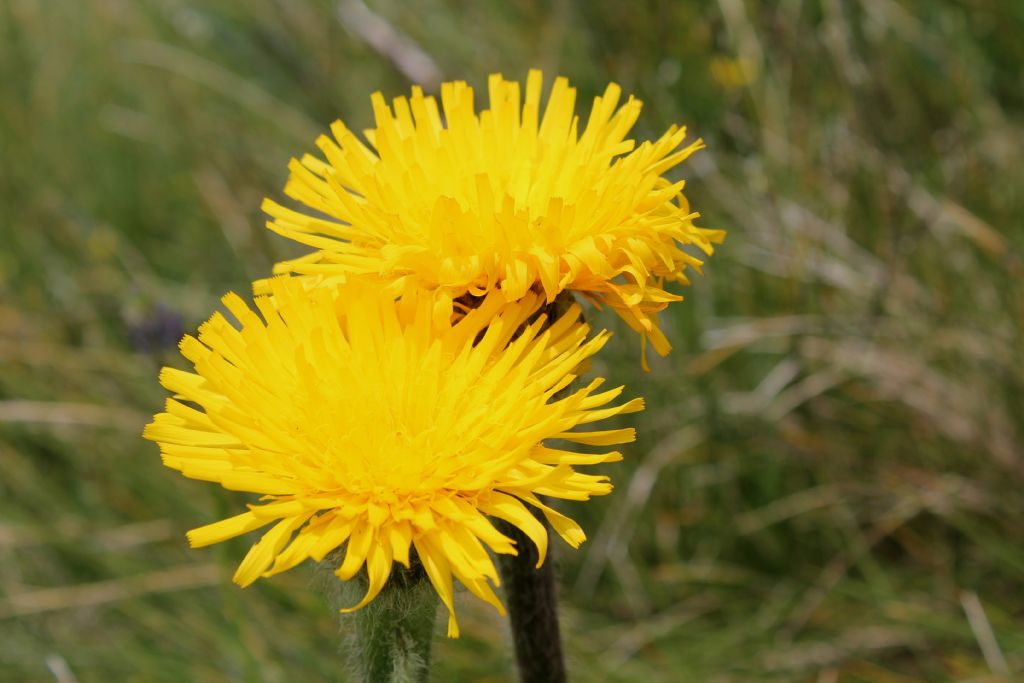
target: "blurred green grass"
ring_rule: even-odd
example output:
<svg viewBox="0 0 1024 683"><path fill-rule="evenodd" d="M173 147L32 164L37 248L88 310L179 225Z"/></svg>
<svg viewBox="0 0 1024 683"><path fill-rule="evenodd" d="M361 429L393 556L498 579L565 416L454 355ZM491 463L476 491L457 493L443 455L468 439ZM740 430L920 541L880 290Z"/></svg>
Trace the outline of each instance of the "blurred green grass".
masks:
<svg viewBox="0 0 1024 683"><path fill-rule="evenodd" d="M298 249L264 230L259 198L280 195L288 158L311 149L314 136L339 115L358 128L370 124L368 93L403 94L412 74L482 82L491 70L522 77L531 65L572 77L584 101L613 79L648 103L636 134L645 138L680 120L709 144L682 172L705 225L729 229L730 237L667 320L676 352L643 375L634 337L619 334L597 369L649 399L637 443L613 470L615 494L572 509L592 537L580 553L559 552L569 666L579 681L819 681L823 683L1018 680L1024 675L1024 368L1024 176L1016 157L1024 146L1023 5L998 0L623 2L372 2L369 15L359 3L259 1L6 0L0 14L0 681L269 681L345 679L335 616L322 598L313 569L298 570L240 592L229 579L245 543L191 552L182 533L234 507L239 499L167 472L138 432L164 398L155 376L162 363L178 364L175 337L203 321L226 289L247 293L250 280ZM435 680L511 680L511 655L503 621L466 599L462 640L438 640Z"/></svg>

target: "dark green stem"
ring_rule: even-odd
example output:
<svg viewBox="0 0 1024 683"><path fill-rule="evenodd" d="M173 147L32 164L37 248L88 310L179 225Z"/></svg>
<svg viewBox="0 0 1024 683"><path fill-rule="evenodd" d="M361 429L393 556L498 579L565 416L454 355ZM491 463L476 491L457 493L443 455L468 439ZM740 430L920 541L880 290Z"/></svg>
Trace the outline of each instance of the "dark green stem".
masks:
<svg viewBox="0 0 1024 683"><path fill-rule="evenodd" d="M538 550L532 542L517 526L498 520L498 529L515 541L518 555L499 555L499 569L504 587L520 681L524 683L564 683L567 679L558 618L555 574L550 554L542 566L537 568ZM559 319L575 302L573 293L565 291L543 309L550 324ZM550 537L552 529L540 511L531 509L534 515L545 527ZM572 392L571 385L555 395L552 400L560 400Z"/></svg>
<svg viewBox="0 0 1024 683"><path fill-rule="evenodd" d="M514 540L519 551L517 556L499 555L499 567L504 587L520 680L524 683L563 683L567 680L558 621L556 586L553 565L550 555L541 567L537 569L538 551L533 542L515 526L499 521L499 530ZM535 511L535 516L547 525L542 515Z"/></svg>

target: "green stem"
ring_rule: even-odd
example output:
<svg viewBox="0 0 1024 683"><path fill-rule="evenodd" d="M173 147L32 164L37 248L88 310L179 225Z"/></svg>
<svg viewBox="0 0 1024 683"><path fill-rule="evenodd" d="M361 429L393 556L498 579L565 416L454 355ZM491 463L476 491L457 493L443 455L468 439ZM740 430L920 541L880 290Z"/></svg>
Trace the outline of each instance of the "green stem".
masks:
<svg viewBox="0 0 1024 683"><path fill-rule="evenodd" d="M496 524L501 532L513 539L519 551L515 556L499 555L499 568L506 598L519 678L522 683L565 683L567 675L562 645L557 608L557 595L554 565L550 552L542 567L535 567L539 557L537 547L517 526L498 520ZM549 324L559 319L576 300L570 292L562 292L554 301L542 310L548 315ZM539 511L530 509L535 516L551 534L550 525ZM552 400L561 400L572 393L571 385L555 395Z"/></svg>
<svg viewBox="0 0 1024 683"><path fill-rule="evenodd" d="M426 683L429 679L431 650L438 599L421 566L416 561L409 570L396 566L382 592L365 607L348 616L355 622L354 638L350 639L352 663L359 674L357 679L368 683ZM365 572L361 573L343 585L343 594L350 598L359 595L350 604L361 597L367 586Z"/></svg>
<svg viewBox="0 0 1024 683"><path fill-rule="evenodd" d="M532 541L516 526L499 521L497 528L516 542L519 552L517 556L499 555L499 568L504 586L519 677L521 683L564 683L567 679L558 620L556 586L551 553L541 567L537 569L538 551ZM542 515L533 512L542 523L548 526Z"/></svg>

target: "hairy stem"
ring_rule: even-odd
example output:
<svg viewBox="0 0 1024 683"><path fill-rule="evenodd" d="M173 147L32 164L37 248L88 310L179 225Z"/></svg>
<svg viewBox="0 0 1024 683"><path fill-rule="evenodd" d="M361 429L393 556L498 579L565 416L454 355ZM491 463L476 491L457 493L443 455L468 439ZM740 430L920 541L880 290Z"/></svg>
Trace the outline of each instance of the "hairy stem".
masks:
<svg viewBox="0 0 1024 683"><path fill-rule="evenodd" d="M429 680L430 660L435 618L439 600L418 562L414 562L410 569L396 567L381 593L365 607L349 615L342 615L354 622L354 631L348 640L350 658L358 679L370 683L424 683ZM342 584L341 594L346 604L352 604L361 597L367 586L365 572Z"/></svg>

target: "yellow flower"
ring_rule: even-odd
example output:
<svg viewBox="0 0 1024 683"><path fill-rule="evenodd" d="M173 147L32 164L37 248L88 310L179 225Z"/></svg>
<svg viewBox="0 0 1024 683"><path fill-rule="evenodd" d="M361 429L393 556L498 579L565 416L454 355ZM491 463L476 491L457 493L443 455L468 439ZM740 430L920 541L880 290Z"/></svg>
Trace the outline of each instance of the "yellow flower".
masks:
<svg viewBox="0 0 1024 683"><path fill-rule="evenodd" d="M146 438L159 442L164 463L189 477L264 496L244 513L188 532L193 547L208 545L273 524L244 558L233 579L242 586L293 567L308 558L319 561L344 544L347 548L335 574L345 581L366 565L370 590L352 611L372 601L387 581L394 561L409 566L412 547L449 612L449 635L458 635L453 606L453 577L503 612L490 583L499 579L489 552L515 554L517 549L486 517L501 518L522 529L545 557L548 533L523 503L540 509L557 532L574 548L586 538L579 525L541 502L538 495L580 501L612 490L607 477L578 473L573 467L619 460L619 452L575 453L544 445L545 438L602 446L634 440L634 430L572 431L575 427L644 408L641 398L610 407L622 388L599 392L600 378L562 398L555 396L573 381L576 369L606 343L607 331L590 338L577 304L553 323L540 314L541 296L527 292L520 302L508 303L497 292L439 323L430 296L411 292L398 299L377 288L316 288L308 292L296 278L277 278L268 285L273 296L256 298L257 315L234 293L223 302L242 325L239 330L218 313L180 344L195 373L165 367L160 382L175 395L145 430Z"/></svg>
<svg viewBox="0 0 1024 683"><path fill-rule="evenodd" d="M364 132L371 146L364 145L340 120L331 125L333 138L323 135L316 142L327 161L309 155L291 162L286 194L316 212L310 215L264 200L271 230L317 249L310 255L278 264L274 272L312 276L327 283L365 276L400 290L409 281L434 292L442 309L464 293L479 295L497 288L511 302L537 287L551 303L561 290L573 290L612 308L663 356L671 347L657 323L657 314L678 297L662 288L667 280L687 284L686 267L698 269L703 262L680 247L691 244L708 254L725 233L696 227L680 181L671 182L662 176L703 146L700 139L683 147L686 129L673 127L657 140L637 145L626 137L640 114L641 102L631 97L619 108L620 88L612 83L594 103L582 134L575 111L575 91L564 77L556 79L541 117L542 74L530 71L522 103L519 84L493 74L489 80L490 108L476 114L472 89L463 82L444 83L441 89L442 114L435 99L414 88L410 99L397 97L390 109L379 92L371 96L377 128ZM267 281L257 282L257 292L266 292Z"/></svg>
<svg viewBox="0 0 1024 683"><path fill-rule="evenodd" d="M709 68L713 79L722 87L727 90L735 90L749 86L757 79L760 69L758 63L746 57L734 57L719 55L711 58Z"/></svg>

